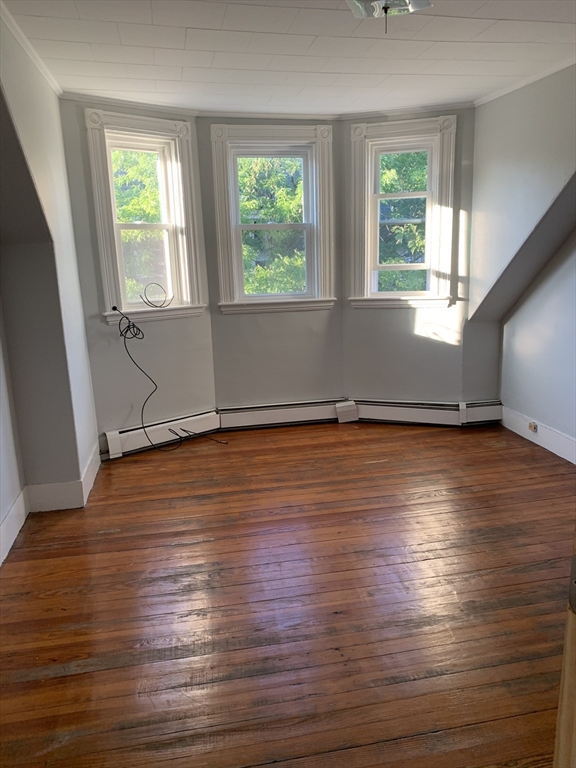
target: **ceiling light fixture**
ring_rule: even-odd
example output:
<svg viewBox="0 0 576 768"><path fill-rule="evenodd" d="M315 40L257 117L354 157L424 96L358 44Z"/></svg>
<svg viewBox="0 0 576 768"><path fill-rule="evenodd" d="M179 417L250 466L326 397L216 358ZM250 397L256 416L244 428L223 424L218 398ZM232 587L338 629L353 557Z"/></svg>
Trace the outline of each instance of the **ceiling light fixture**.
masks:
<svg viewBox="0 0 576 768"><path fill-rule="evenodd" d="M393 15L418 11L433 6L429 0L346 0L355 17L363 19L370 18L385 18L385 34L388 30L388 15Z"/></svg>

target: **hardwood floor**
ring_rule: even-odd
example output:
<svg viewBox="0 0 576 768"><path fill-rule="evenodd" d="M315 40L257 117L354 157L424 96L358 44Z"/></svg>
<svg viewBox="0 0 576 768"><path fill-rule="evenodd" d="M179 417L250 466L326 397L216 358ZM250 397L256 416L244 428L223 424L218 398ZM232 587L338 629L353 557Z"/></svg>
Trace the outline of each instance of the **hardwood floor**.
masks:
<svg viewBox="0 0 576 768"><path fill-rule="evenodd" d="M103 464L86 509L31 515L1 570L2 765L36 768L236 768L274 764L286 768L549 768L552 758L575 511L575 467L499 426L448 428L352 423L313 425L227 433L228 446L196 438L172 453L147 452Z"/></svg>

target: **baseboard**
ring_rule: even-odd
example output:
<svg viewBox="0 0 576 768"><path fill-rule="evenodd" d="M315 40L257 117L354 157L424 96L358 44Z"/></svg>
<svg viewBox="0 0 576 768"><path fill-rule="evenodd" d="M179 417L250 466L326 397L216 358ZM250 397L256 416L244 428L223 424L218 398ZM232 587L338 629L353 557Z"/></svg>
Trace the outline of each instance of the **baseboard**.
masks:
<svg viewBox="0 0 576 768"><path fill-rule="evenodd" d="M84 505L87 501L92 488L101 464L99 449L99 445L97 442L94 447L90 458L82 476L82 490Z"/></svg>
<svg viewBox="0 0 576 768"><path fill-rule="evenodd" d="M57 510L81 508L85 504L82 480L48 484L40 484L27 486L27 495L29 512L53 511Z"/></svg>
<svg viewBox="0 0 576 768"><path fill-rule="evenodd" d="M0 525L0 564L4 561L15 541L19 532L23 525L29 512L27 501L27 491L25 487L21 492L13 504L8 513Z"/></svg>
<svg viewBox="0 0 576 768"><path fill-rule="evenodd" d="M58 483L30 485L26 488L27 493L28 511L33 512L49 511L82 508L86 503L100 465L99 447L96 443L81 479L73 481Z"/></svg>
<svg viewBox="0 0 576 768"><path fill-rule="evenodd" d="M576 465L576 440L572 437L552 428L542 424L535 419L524 415L509 408L502 407L502 423L505 427L564 459ZM536 422L538 426L538 431L534 433L528 429L529 422Z"/></svg>

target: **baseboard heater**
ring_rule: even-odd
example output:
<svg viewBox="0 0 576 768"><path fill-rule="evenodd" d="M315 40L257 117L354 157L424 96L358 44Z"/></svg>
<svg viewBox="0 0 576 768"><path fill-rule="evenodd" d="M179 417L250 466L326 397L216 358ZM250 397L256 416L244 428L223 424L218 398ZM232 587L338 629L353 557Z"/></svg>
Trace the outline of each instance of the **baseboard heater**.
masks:
<svg viewBox="0 0 576 768"><path fill-rule="evenodd" d="M146 430L152 441L157 445L174 441L175 437L168 429L173 429L184 436L183 430L198 434L214 431L220 429L220 415L214 411L189 416L178 419L146 426ZM108 445L109 459L118 458L124 455L150 447L150 443L141 427L105 432Z"/></svg>
<svg viewBox="0 0 576 768"><path fill-rule="evenodd" d="M456 426L482 422L500 421L502 417L502 404L496 400L477 402L446 403L352 400L342 398L337 400L273 404L226 408L147 426L147 431L154 443L159 444L174 441L174 436L169 430L179 431L184 429L197 434L216 431L268 426L330 421L348 422L357 420L366 421L448 425ZM147 448L151 445L141 427L123 430L106 432L110 459L118 457Z"/></svg>
<svg viewBox="0 0 576 768"><path fill-rule="evenodd" d="M253 406L223 408L219 409L221 428L226 429L301 423L305 422L332 421L337 419L337 411L336 406L338 402L344 402L344 397L342 401L338 400L272 404Z"/></svg>
<svg viewBox="0 0 576 768"><path fill-rule="evenodd" d="M385 401L362 401L357 401L359 420L366 420L396 422L401 422L457 426L467 424L483 422L500 421L502 417L502 403L498 400L475 402L445 403L415 402Z"/></svg>

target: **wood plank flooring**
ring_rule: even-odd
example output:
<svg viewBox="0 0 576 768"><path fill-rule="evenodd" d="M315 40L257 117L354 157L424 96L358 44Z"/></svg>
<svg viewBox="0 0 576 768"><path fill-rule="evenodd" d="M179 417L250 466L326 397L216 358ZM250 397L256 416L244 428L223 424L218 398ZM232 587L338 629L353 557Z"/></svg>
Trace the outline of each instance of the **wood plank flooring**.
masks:
<svg viewBox="0 0 576 768"><path fill-rule="evenodd" d="M311 425L226 433L227 446L197 438L173 452L151 451L103 464L86 509L31 515L0 572L2 720L1 765L40 768L242 768L273 765L290 768L550 768L552 759L575 513L575 467L501 427L449 428L352 423Z"/></svg>

